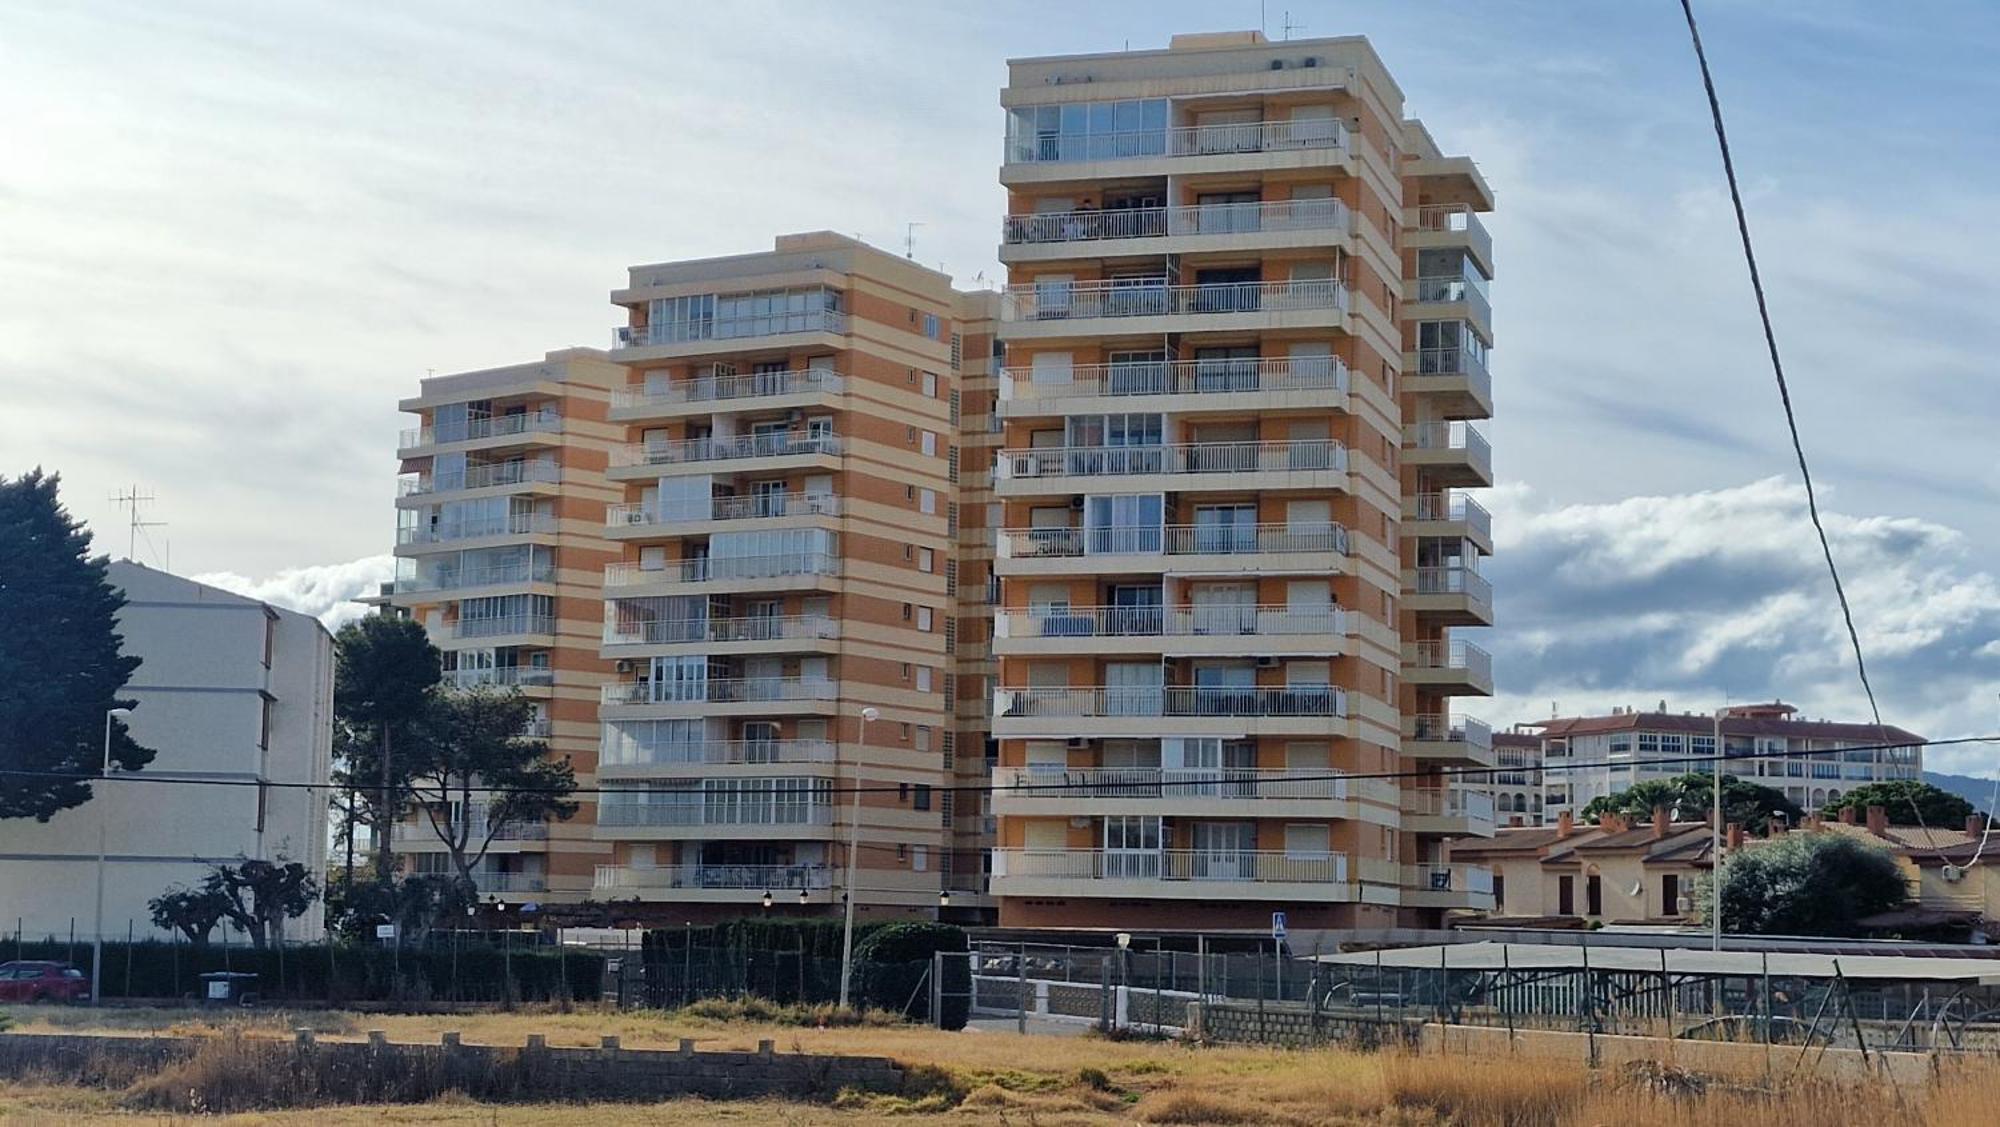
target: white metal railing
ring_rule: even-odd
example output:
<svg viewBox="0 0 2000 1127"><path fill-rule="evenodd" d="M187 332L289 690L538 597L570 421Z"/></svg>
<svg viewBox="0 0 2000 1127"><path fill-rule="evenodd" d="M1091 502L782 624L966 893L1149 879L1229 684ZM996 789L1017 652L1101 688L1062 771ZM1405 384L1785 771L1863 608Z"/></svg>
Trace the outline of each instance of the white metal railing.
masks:
<svg viewBox="0 0 2000 1127"><path fill-rule="evenodd" d="M1421 641L1410 647L1407 664L1417 668L1464 670L1473 680L1490 681L1492 677L1492 658L1488 652L1469 642L1454 639L1447 642Z"/></svg>
<svg viewBox="0 0 2000 1127"><path fill-rule="evenodd" d="M554 632L556 619L551 615L531 614L512 614L485 618L459 618L452 624L451 637L463 639L518 634L550 634Z"/></svg>
<svg viewBox="0 0 2000 1127"><path fill-rule="evenodd" d="M606 526L613 528L695 522L811 516L838 516L842 510L840 498L834 494L801 493L753 494L711 498L706 506L681 506L662 508L659 504L628 503L606 506Z"/></svg>
<svg viewBox="0 0 2000 1127"><path fill-rule="evenodd" d="M544 874L516 872L487 872L474 874L473 880L479 891L493 893L510 893L541 892L546 890L546 878Z"/></svg>
<svg viewBox="0 0 2000 1127"><path fill-rule="evenodd" d="M548 836L548 824L541 820L512 820L495 828L490 817L490 803L473 803L464 810L465 820L469 822L469 843L475 847L492 833L491 840L502 841L545 840ZM460 819L450 818L445 823L447 830L455 834L459 831ZM419 819L427 820L428 815L418 814Z"/></svg>
<svg viewBox="0 0 2000 1127"><path fill-rule="evenodd" d="M1226 605L1183 607L1102 606L1098 607L1044 607L996 613L996 636L1010 638L1049 638L1147 636L1173 637L1288 636L1311 635L1344 636L1348 633L1346 612L1337 606L1311 607Z"/></svg>
<svg viewBox="0 0 2000 1127"><path fill-rule="evenodd" d="M626 747L621 741L611 741L600 751L599 766L684 766L729 765L833 761L837 745L827 740L771 740L733 740Z"/></svg>
<svg viewBox="0 0 2000 1127"><path fill-rule="evenodd" d="M440 492L534 483L556 483L560 481L560 470L556 462L550 459L469 466L457 471L405 477L399 480L399 494L405 496L423 495Z"/></svg>
<svg viewBox="0 0 2000 1127"><path fill-rule="evenodd" d="M791 796L752 793L706 794L671 797L686 800L642 802L605 799L597 806L597 825L612 827L735 825L831 825L833 808L824 801L808 802L803 791Z"/></svg>
<svg viewBox="0 0 2000 1127"><path fill-rule="evenodd" d="M842 447L839 439L831 434L786 433L752 434L727 437L707 437L668 442L651 442L631 444L613 449L609 464L614 467L668 465L795 455L839 454Z"/></svg>
<svg viewBox="0 0 2000 1127"><path fill-rule="evenodd" d="M1232 234L1310 230L1351 231L1353 218L1343 202L1335 198L1306 199L1125 209L1087 210L1007 216L1003 221L1003 244L1018 245L1190 235Z"/></svg>
<svg viewBox="0 0 2000 1127"><path fill-rule="evenodd" d="M762 315L738 317L714 317L614 328L612 348L632 348L674 344L713 339L737 339L807 332L842 334L847 331L847 315L836 310L778 311Z"/></svg>
<svg viewBox="0 0 2000 1127"><path fill-rule="evenodd" d="M1336 117L1103 131L1086 134L1035 133L1011 138L1007 146L1008 162L1035 163L1063 161L1134 159L1150 157L1188 157L1281 150L1342 148L1346 142L1346 123Z"/></svg>
<svg viewBox="0 0 2000 1127"><path fill-rule="evenodd" d="M1483 356L1461 347L1419 348L1417 370L1406 374L1406 381L1414 377L1419 383L1410 390L1421 391L1425 377L1466 379L1472 388L1483 398L1490 398L1492 394L1491 376ZM1469 327L1460 330L1470 333Z"/></svg>
<svg viewBox="0 0 2000 1127"><path fill-rule="evenodd" d="M838 693L838 682L830 679L787 677L763 677L743 679L712 679L682 682L672 681L613 682L601 686L601 703L605 705L633 705L815 700L832 700Z"/></svg>
<svg viewBox="0 0 2000 1127"><path fill-rule="evenodd" d="M554 569L551 561L536 562L463 569L395 580L393 586L395 593L452 590L506 584L553 581Z"/></svg>
<svg viewBox="0 0 2000 1127"><path fill-rule="evenodd" d="M606 587L636 586L660 583L687 583L775 578L810 575L836 576L841 573L840 557L822 553L783 553L777 554L721 558L702 558L674 561L655 568L636 563L607 564L604 583Z"/></svg>
<svg viewBox="0 0 2000 1127"><path fill-rule="evenodd" d="M723 376L707 375L667 382L664 386L649 389L646 385L633 385L612 391L611 406L615 409L671 404L710 402L811 393L839 394L844 388L844 379L832 369L807 369L748 373Z"/></svg>
<svg viewBox="0 0 2000 1127"><path fill-rule="evenodd" d="M1477 822L1492 822L1495 814L1494 799L1489 793L1452 788L1442 790L1410 788L1403 791L1401 808L1404 814L1421 816L1465 818Z"/></svg>
<svg viewBox="0 0 2000 1127"><path fill-rule="evenodd" d="M539 717L528 721L524 726L521 733L522 737L528 739L547 739L551 737L553 728L552 721L546 717Z"/></svg>
<svg viewBox="0 0 2000 1127"><path fill-rule="evenodd" d="M1466 523L1475 535L1490 539L1492 531L1492 518L1490 512L1476 500L1462 493L1451 491L1415 494L1409 515L1415 521L1449 521Z"/></svg>
<svg viewBox="0 0 2000 1127"><path fill-rule="evenodd" d="M1349 453L1342 442L1324 439L1257 442L1253 441L1127 446L1080 446L1001 451L995 463L995 480L1006 480L1076 476L1106 476L1148 474L1201 474L1282 471L1347 471Z"/></svg>
<svg viewBox="0 0 2000 1127"><path fill-rule="evenodd" d="M1347 392L1349 385L1348 368L1336 357L1288 358L1290 357L1124 362L1076 366L1058 369L1004 368L1001 374L1000 399L1048 398L1315 391Z"/></svg>
<svg viewBox="0 0 2000 1127"><path fill-rule="evenodd" d="M713 889L752 892L778 890L790 891L828 889L832 884L832 870L823 864L729 864L723 863L656 867L601 865L595 869L594 888L601 890L690 890Z"/></svg>
<svg viewBox="0 0 2000 1127"><path fill-rule="evenodd" d="M533 513L518 513L496 518L402 528L398 529L398 545L408 545L500 536L551 533L557 531L557 518L551 514Z"/></svg>
<svg viewBox="0 0 2000 1127"><path fill-rule="evenodd" d="M1406 444L1414 450L1447 450L1462 451L1473 465L1491 469L1491 444L1480 431L1469 423L1460 421L1432 421L1406 424L1404 430Z"/></svg>
<svg viewBox="0 0 2000 1127"><path fill-rule="evenodd" d="M1346 556L1350 546L1345 526L1330 523L1296 526L1279 524L1225 525L1117 526L1097 528L1038 528L1001 530L1001 554L1013 558L1072 557L1103 554L1227 555L1270 553L1326 553Z"/></svg>
<svg viewBox="0 0 2000 1127"><path fill-rule="evenodd" d="M1416 570L1415 595L1462 594L1467 596L1476 604L1489 607L1493 598L1491 584L1486 578L1466 567L1421 567Z"/></svg>
<svg viewBox="0 0 2000 1127"><path fill-rule="evenodd" d="M1476 212L1462 204L1445 205L1425 205L1420 208L1417 229L1425 232L1470 233L1490 243L1490 238Z"/></svg>
<svg viewBox="0 0 2000 1127"><path fill-rule="evenodd" d="M1409 887L1416 891L1458 891L1489 895L1493 892L1492 871L1489 867L1465 865L1421 865L1412 865Z"/></svg>
<svg viewBox="0 0 2000 1127"><path fill-rule="evenodd" d="M605 622L603 640L606 645L746 642L824 639L834 639L840 637L840 620L826 615L796 615L792 616L759 616Z"/></svg>
<svg viewBox="0 0 2000 1127"><path fill-rule="evenodd" d="M1332 772L1250 767L1125 767L1079 768L1033 766L1002 769L997 780L1001 797L1080 799L1131 798L1310 799L1344 800L1348 797L1347 779L1327 777Z"/></svg>
<svg viewBox="0 0 2000 1127"><path fill-rule="evenodd" d="M489 668L463 668L443 671L443 679L446 684L455 688L542 686L552 685L554 678L553 670L547 667L523 666Z"/></svg>
<svg viewBox="0 0 2000 1127"><path fill-rule="evenodd" d="M1175 315L1200 315L1269 311L1346 310L1347 288L1338 280L1254 281L1169 285L1163 277L1155 279L1023 284L1009 287L1003 294L1000 321L1009 322Z"/></svg>
<svg viewBox="0 0 2000 1127"><path fill-rule="evenodd" d="M1287 717L1346 716L1347 702L1345 689L1321 684L1278 687L1202 687L1190 686L1094 688L1003 688L996 691L995 716L1007 718L1046 717Z"/></svg>
<svg viewBox="0 0 2000 1127"><path fill-rule="evenodd" d="M1482 748L1490 748L1493 744L1491 727L1483 721L1470 716L1439 713L1420 713L1411 716L1407 737L1411 742L1428 743L1465 743Z"/></svg>
<svg viewBox="0 0 2000 1127"><path fill-rule="evenodd" d="M994 877L1033 877L1078 880L1142 880L1262 883L1345 883L1349 876L1345 853L1268 851L1239 849L994 849Z"/></svg>
<svg viewBox="0 0 2000 1127"><path fill-rule="evenodd" d="M1474 319L1490 328L1493 321L1489 295L1478 286L1463 277L1417 278L1410 292L1411 304L1444 304L1463 303L1469 306ZM1427 315L1435 316L1437 311L1413 311L1408 314L1413 317Z"/></svg>
<svg viewBox="0 0 2000 1127"><path fill-rule="evenodd" d="M527 434L560 432L562 425L562 415L552 411L538 411L468 419L464 423L402 430L399 439L399 448L406 449L439 444Z"/></svg>

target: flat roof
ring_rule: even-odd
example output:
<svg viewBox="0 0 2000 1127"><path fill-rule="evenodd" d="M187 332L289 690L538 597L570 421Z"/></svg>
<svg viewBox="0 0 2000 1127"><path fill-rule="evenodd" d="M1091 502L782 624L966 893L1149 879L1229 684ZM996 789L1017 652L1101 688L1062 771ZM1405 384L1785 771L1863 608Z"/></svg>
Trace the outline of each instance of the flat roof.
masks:
<svg viewBox="0 0 2000 1127"><path fill-rule="evenodd" d="M1458 945L1417 947L1314 956L1317 962L1333 965L1411 969L1546 971L1579 970L1659 973L1663 966L1671 974L1723 976L1759 976L1767 973L1784 977L1831 978L1836 976L1871 981L1944 981L2000 986L2000 958L1881 955L1837 955L1793 952L1715 951L1696 948L1657 948L1560 946L1482 942Z"/></svg>

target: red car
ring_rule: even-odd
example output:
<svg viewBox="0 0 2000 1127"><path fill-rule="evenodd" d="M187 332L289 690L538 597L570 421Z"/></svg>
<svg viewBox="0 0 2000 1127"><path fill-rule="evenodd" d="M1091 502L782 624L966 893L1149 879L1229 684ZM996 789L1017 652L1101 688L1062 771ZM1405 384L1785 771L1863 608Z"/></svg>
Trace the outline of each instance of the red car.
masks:
<svg viewBox="0 0 2000 1127"><path fill-rule="evenodd" d="M0 964L0 1002L70 1002L88 999L90 991L89 980L81 971L64 963L49 961L13 961Z"/></svg>

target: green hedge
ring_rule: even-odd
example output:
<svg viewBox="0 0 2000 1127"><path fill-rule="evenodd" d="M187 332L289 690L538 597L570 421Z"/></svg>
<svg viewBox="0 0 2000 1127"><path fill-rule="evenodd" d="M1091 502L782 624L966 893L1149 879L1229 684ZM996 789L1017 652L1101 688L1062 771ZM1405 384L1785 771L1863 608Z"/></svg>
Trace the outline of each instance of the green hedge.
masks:
<svg viewBox="0 0 2000 1127"><path fill-rule="evenodd" d="M838 1000L843 924L839 919L749 918L700 927L650 930L642 935L643 997L647 1004L669 1007L703 998L754 995L782 1003L816 1004ZM931 985L926 979L934 951L966 951L969 943L963 929L953 925L924 922L876 922L856 925L854 982L851 1000L859 1006L899 1013L919 1021L930 1020ZM963 1028L969 997L969 967L964 959L947 959L945 1027Z"/></svg>

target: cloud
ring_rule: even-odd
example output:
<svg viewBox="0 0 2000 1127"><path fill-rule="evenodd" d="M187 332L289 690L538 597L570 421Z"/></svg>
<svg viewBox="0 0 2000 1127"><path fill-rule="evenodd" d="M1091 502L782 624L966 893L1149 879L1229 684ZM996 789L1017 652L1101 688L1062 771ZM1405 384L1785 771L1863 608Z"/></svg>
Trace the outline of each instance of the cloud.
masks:
<svg viewBox="0 0 2000 1127"><path fill-rule="evenodd" d="M1500 688L1492 718L1506 722L1546 716L1552 704L1567 715L1621 705L1705 711L1725 701L1783 698L1815 716L1864 721L1869 715L1835 597L1808 519L1803 488L1773 477L1729 488L1627 499L1607 504L1550 504L1522 484L1493 492L1497 542L1493 564L1499 625L1492 640ZM1854 515L1821 506L1885 721L1938 739L1994 731L1994 694L2000 678L2000 579L1980 568L1966 536L1960 530L1912 517ZM1993 750L1977 746L1936 751L1931 766L1982 774L2000 767Z"/></svg>
<svg viewBox="0 0 2000 1127"><path fill-rule="evenodd" d="M379 585L392 579L395 570L393 557L381 554L344 563L287 569L261 580L226 572L195 575L190 579L318 618L331 631L367 613L368 608L351 600L378 592Z"/></svg>

